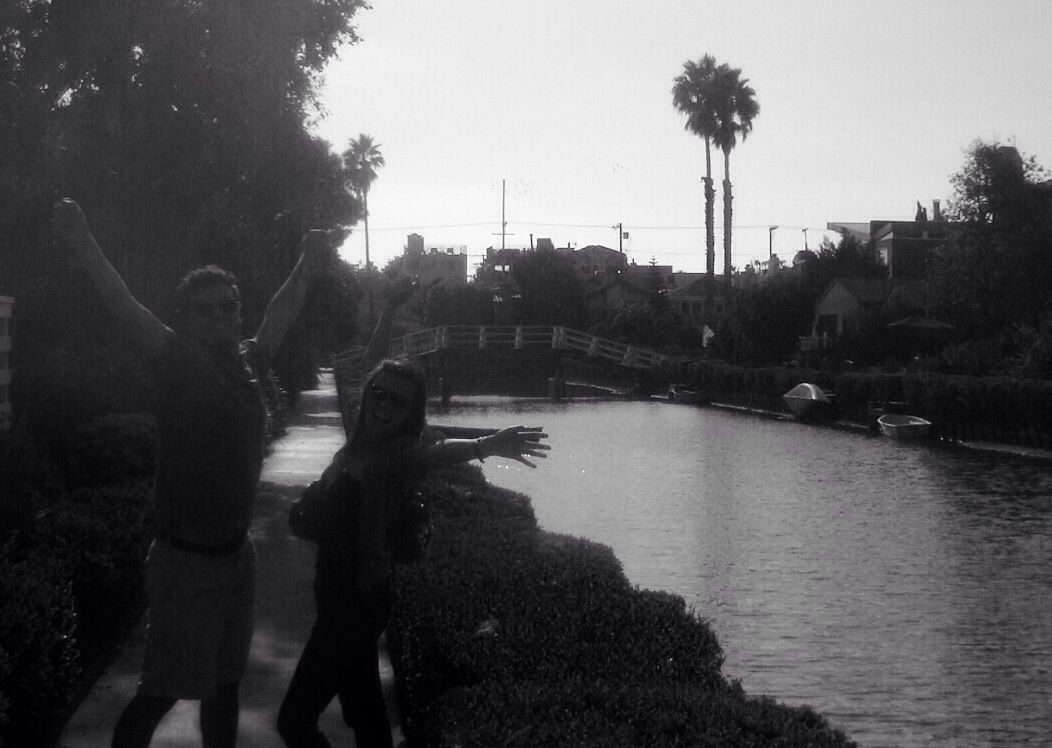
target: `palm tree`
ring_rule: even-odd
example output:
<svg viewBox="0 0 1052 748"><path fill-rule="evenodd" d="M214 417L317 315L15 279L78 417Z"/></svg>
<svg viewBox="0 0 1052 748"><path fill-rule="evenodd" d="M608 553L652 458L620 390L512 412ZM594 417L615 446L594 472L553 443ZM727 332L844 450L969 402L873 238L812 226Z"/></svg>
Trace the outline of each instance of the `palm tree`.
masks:
<svg viewBox="0 0 1052 748"><path fill-rule="evenodd" d="M711 173L711 144L718 131L719 95L718 82L729 68L725 64L717 65L714 56L706 55L696 62L687 61L681 74L676 77L672 91L674 107L688 117L684 128L705 140L706 175L703 180L705 185L706 258L707 274L710 288L714 273L714 192Z"/></svg>
<svg viewBox="0 0 1052 748"><path fill-rule="evenodd" d="M739 137L743 142L752 129L752 121L760 112L754 89L748 85L748 79L741 78L741 70L728 68L721 73L717 82L717 127L712 141L724 152L724 269L726 288L731 288L732 198L732 187L730 179L729 162L730 153L737 144Z"/></svg>
<svg viewBox="0 0 1052 748"><path fill-rule="evenodd" d="M366 269L370 268L368 216L368 194L371 184L377 177L376 170L386 164L380 149L380 144L374 142L373 138L366 134L360 134L358 138L350 142L349 147L342 155L350 186L362 200L365 237L365 251Z"/></svg>

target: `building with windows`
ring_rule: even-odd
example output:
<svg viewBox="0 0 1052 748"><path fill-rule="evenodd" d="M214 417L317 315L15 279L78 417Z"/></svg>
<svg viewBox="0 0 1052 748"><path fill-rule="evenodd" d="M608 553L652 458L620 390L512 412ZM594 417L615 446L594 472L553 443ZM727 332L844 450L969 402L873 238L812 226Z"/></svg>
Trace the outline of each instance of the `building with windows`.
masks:
<svg viewBox="0 0 1052 748"><path fill-rule="evenodd" d="M827 228L844 236L852 236L866 246L870 246L878 260L888 268L889 280L906 280L922 278L932 252L938 248L945 246L956 229L958 224L946 221L941 212L940 201L934 200L931 218L925 208L918 202L915 220L908 221L873 220L867 223L827 223Z"/></svg>
<svg viewBox="0 0 1052 748"><path fill-rule="evenodd" d="M406 272L418 277L421 284L426 287L440 281L454 285L464 285L467 281L467 265L468 255L466 245L426 245L422 236L418 234L410 234L407 238L407 244L404 251Z"/></svg>

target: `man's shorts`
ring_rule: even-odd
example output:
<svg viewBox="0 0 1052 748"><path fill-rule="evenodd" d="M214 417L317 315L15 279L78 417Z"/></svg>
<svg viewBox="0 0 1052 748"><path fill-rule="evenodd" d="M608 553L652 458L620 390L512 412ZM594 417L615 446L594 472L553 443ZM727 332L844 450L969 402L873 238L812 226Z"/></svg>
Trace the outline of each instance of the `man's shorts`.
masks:
<svg viewBox="0 0 1052 748"><path fill-rule="evenodd" d="M149 610L140 692L148 695L180 699L198 700L210 698L219 683L240 682L245 674L253 631L255 584L255 549L247 538L238 552L218 557L175 548L163 541L154 540L146 561L146 588Z"/></svg>

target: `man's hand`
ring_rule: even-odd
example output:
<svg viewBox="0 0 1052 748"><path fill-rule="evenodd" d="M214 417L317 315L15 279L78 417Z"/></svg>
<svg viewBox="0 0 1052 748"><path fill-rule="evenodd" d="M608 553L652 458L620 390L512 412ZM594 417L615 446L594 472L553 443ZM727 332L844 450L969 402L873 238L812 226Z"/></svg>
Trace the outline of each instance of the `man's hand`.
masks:
<svg viewBox="0 0 1052 748"><path fill-rule="evenodd" d="M304 234L300 244L302 256L306 264L309 275L314 276L318 275L331 259L332 251L329 232L319 229L313 229Z"/></svg>
<svg viewBox="0 0 1052 748"><path fill-rule="evenodd" d="M73 200L69 198L63 198L55 203L51 223L51 231L54 238L71 248L90 235L87 221L79 205Z"/></svg>

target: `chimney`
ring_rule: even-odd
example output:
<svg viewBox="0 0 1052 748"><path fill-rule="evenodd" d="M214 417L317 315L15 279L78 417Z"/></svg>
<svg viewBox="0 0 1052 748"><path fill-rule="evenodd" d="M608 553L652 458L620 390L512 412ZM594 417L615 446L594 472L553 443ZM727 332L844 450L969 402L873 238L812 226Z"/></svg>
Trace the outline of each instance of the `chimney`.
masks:
<svg viewBox="0 0 1052 748"><path fill-rule="evenodd" d="M933 200L933 221L940 222L942 219L940 207L940 200L935 199L937 200Z"/></svg>

